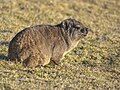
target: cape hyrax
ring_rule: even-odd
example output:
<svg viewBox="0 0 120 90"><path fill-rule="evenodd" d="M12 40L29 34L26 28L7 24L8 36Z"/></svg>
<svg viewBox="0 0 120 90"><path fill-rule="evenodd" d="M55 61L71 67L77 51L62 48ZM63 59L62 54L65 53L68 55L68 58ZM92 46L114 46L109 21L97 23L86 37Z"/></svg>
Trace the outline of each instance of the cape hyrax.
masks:
<svg viewBox="0 0 120 90"><path fill-rule="evenodd" d="M35 67L39 65L43 65L43 66L47 64L51 61L52 61L57 64L64 55L67 52L74 48L78 43L80 39L81 38L87 35L88 31L88 27L87 29L83 24L78 21L77 21L74 19L67 19L63 21L60 24L56 25L39 25L27 28L26 28L18 33L11 41L9 45L8 56L9 60L12 61L16 61L24 63L22 64L29 67Z"/></svg>

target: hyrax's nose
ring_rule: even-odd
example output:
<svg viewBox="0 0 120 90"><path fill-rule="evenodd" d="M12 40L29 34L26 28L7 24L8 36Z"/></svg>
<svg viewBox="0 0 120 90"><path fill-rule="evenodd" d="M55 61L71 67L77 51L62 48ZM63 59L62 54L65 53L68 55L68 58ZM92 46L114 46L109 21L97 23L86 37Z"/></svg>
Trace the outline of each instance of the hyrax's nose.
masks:
<svg viewBox="0 0 120 90"><path fill-rule="evenodd" d="M86 30L85 33L88 34L89 29L88 28L84 29Z"/></svg>
<svg viewBox="0 0 120 90"><path fill-rule="evenodd" d="M85 37L88 33L89 29L87 28L83 28L82 30L81 28L81 32Z"/></svg>

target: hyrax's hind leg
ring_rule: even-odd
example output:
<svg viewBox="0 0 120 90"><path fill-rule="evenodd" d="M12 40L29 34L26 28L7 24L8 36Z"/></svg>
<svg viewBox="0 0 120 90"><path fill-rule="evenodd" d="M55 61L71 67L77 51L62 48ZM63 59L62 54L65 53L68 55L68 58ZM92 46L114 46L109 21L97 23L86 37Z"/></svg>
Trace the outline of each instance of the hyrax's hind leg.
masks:
<svg viewBox="0 0 120 90"><path fill-rule="evenodd" d="M50 59L48 58L46 58L40 54L33 54L31 55L23 61L23 65L26 67L36 67L40 65L44 66L45 65L49 63L50 61Z"/></svg>
<svg viewBox="0 0 120 90"><path fill-rule="evenodd" d="M26 67L36 67L38 64L38 59L34 56L32 55L30 56L23 61L23 65Z"/></svg>
<svg viewBox="0 0 120 90"><path fill-rule="evenodd" d="M13 61L15 63L21 60L18 59L18 57L17 53L12 52L8 54L8 59L7 57L8 61Z"/></svg>

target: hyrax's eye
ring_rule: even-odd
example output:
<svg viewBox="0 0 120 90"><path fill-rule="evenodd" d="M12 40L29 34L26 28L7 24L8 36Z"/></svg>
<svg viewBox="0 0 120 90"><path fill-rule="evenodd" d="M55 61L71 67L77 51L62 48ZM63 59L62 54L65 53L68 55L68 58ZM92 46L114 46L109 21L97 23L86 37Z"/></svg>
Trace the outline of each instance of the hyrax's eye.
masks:
<svg viewBox="0 0 120 90"><path fill-rule="evenodd" d="M83 29L81 29L80 32L83 33L86 31Z"/></svg>

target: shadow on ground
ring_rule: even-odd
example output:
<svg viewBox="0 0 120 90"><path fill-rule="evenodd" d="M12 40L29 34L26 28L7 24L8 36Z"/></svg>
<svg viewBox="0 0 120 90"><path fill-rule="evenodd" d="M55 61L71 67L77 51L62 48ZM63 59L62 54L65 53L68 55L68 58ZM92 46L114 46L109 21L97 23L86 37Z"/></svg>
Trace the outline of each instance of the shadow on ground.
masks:
<svg viewBox="0 0 120 90"><path fill-rule="evenodd" d="M5 54L0 54L0 60L7 60L7 56L3 55Z"/></svg>
<svg viewBox="0 0 120 90"><path fill-rule="evenodd" d="M8 47L9 46L9 42L8 41L4 41L0 40L0 46L3 46ZM5 54L1 53L0 54L0 61L3 60L7 60L7 56Z"/></svg>

